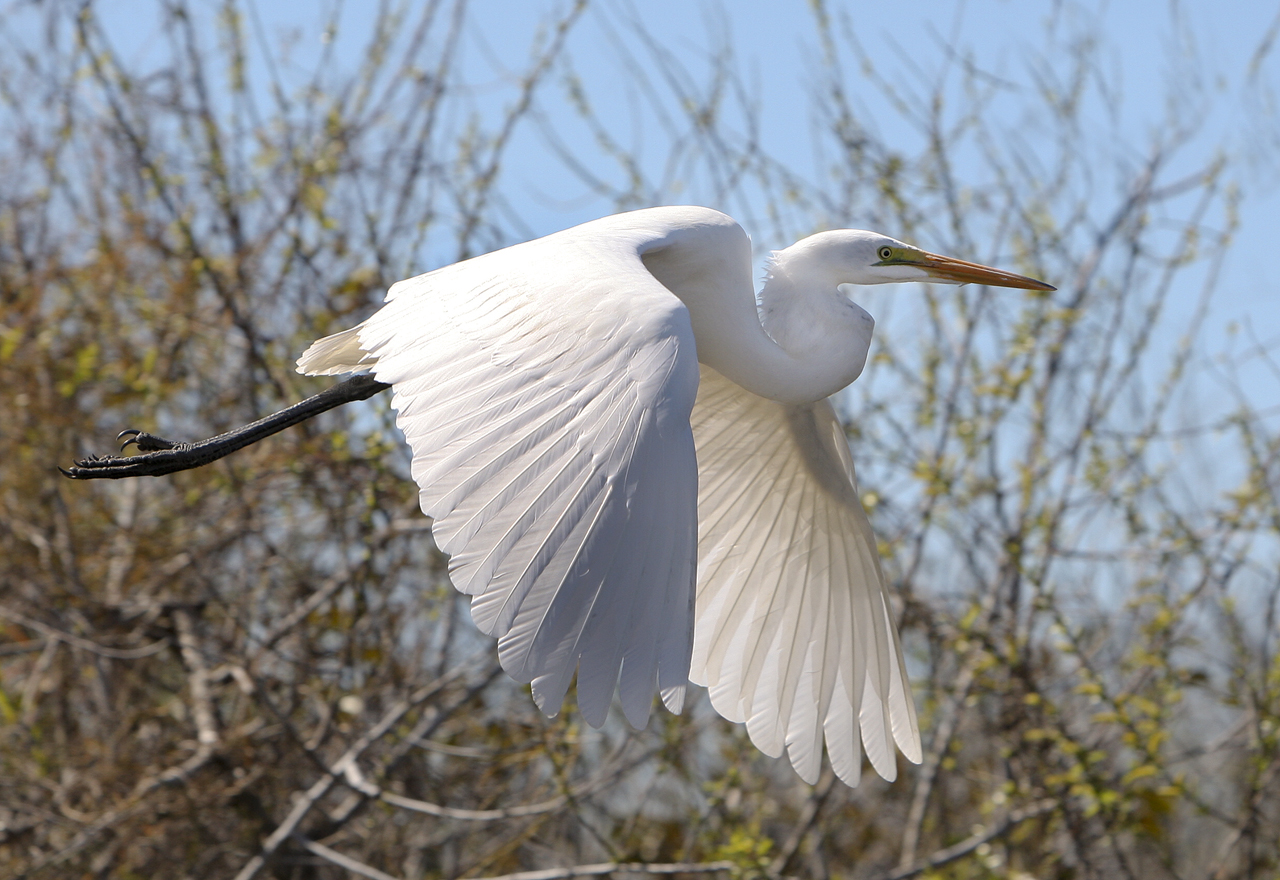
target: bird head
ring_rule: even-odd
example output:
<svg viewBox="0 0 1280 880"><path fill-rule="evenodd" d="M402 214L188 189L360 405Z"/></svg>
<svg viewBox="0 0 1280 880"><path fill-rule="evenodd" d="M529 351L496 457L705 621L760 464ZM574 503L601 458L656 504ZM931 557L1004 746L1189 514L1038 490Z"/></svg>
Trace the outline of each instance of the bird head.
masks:
<svg viewBox="0 0 1280 880"><path fill-rule="evenodd" d="M865 285L916 281L953 284L974 283L1005 287L1049 291L1056 289L1038 280L960 259L933 254L879 233L862 230L832 230L811 235L792 246L774 254L770 269L771 275L787 275L794 281L837 287L843 284Z"/></svg>

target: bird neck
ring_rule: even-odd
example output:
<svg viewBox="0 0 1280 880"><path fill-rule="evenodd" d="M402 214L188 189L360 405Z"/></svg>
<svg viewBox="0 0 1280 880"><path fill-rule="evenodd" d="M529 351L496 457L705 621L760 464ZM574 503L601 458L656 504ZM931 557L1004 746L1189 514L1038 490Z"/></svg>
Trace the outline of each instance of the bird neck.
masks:
<svg viewBox="0 0 1280 880"><path fill-rule="evenodd" d="M668 237L641 256L648 270L683 302L689 311L700 361L752 393L785 403L809 403L832 395L857 378L865 362L874 323L867 313L844 297L832 283L816 290L812 285L797 285L789 274L774 273L763 288L758 309L752 283L750 242L735 225L736 236L726 229L683 230L679 236Z"/></svg>
<svg viewBox="0 0 1280 880"><path fill-rule="evenodd" d="M807 387L810 400L822 399L841 390L858 378L864 368L874 328L874 320L869 313L847 298L833 280L794 275L774 267L761 292L759 310L760 320L767 335L795 360L794 381Z"/></svg>

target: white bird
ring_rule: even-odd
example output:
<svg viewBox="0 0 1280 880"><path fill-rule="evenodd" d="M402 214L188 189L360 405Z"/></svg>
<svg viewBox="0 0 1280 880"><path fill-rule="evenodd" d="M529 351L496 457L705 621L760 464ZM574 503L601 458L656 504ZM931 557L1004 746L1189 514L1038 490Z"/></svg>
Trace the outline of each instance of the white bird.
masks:
<svg viewBox="0 0 1280 880"><path fill-rule="evenodd" d="M497 640L501 664L551 717L558 712L576 671L578 708L590 725L602 725L616 689L629 723L644 728L657 690L671 712L681 711L688 681L708 687L713 708L730 721L745 722L753 744L772 757L786 751L795 770L810 784L819 777L823 739L837 777L856 786L864 752L884 779L896 778L893 742L910 761L922 759L917 719L871 526L861 505L847 438L828 398L860 376L875 321L841 291L842 285L934 281L1052 290L1034 279L925 252L877 233L849 229L818 233L774 255L757 303L749 237L731 217L703 207L668 207L615 215L394 284L380 310L357 327L316 341L297 363L307 375L368 371L392 388L398 423L413 450L412 473L455 588L470 596L474 623Z"/></svg>

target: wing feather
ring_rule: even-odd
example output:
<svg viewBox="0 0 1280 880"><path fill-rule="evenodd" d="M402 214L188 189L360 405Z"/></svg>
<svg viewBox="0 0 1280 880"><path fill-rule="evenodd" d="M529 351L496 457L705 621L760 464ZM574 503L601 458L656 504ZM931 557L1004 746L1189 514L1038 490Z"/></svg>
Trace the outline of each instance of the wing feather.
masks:
<svg viewBox="0 0 1280 880"><path fill-rule="evenodd" d="M450 578L460 591L472 596L472 616L480 630L499 638L499 659L508 674L531 685L540 709L556 714L577 670L579 707L590 724L602 725L616 688L629 721L643 727L657 691L677 709L683 699L692 644L696 525L696 462L689 418L699 377L688 309L643 267L639 237L566 248L569 232L555 245L550 238L517 246L395 284L383 308L358 328L318 341L299 362L308 373L370 368L378 380L392 384L397 421L413 452L411 469L438 545L450 558Z"/></svg>
<svg viewBox="0 0 1280 880"><path fill-rule="evenodd" d="M691 680L709 686L713 706L728 719L745 721L753 742L766 754L778 755L785 749L794 768L807 782L817 781L824 739L836 775L853 786L859 781L863 751L879 774L890 780L897 774L893 743L913 762L921 759L918 725L871 528L857 495L856 480L843 431L828 401L790 407L752 395L704 365L692 419L700 473L699 573Z"/></svg>

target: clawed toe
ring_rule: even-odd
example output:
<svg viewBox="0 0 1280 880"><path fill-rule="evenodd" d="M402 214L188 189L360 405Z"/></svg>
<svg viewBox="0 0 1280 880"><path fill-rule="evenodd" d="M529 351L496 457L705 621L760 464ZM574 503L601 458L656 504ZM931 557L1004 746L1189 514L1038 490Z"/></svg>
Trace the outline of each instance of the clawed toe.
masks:
<svg viewBox="0 0 1280 880"><path fill-rule="evenodd" d="M173 451L189 445L174 442L136 429L130 429L120 432L117 439L123 441L120 448L123 454L131 445L141 454L109 456L88 455L75 461L71 468L58 468L63 475L71 479L115 478L168 473L181 468L166 459L165 453L172 455Z"/></svg>
<svg viewBox="0 0 1280 880"><path fill-rule="evenodd" d="M93 455L75 460L71 468L58 467L59 471L65 476L72 479L82 479L107 466L116 459L105 458Z"/></svg>
<svg viewBox="0 0 1280 880"><path fill-rule="evenodd" d="M119 433L116 440L123 440L120 447L122 453L131 446L135 446L139 452L152 452L173 449L179 446L180 444L137 429L127 429Z"/></svg>

